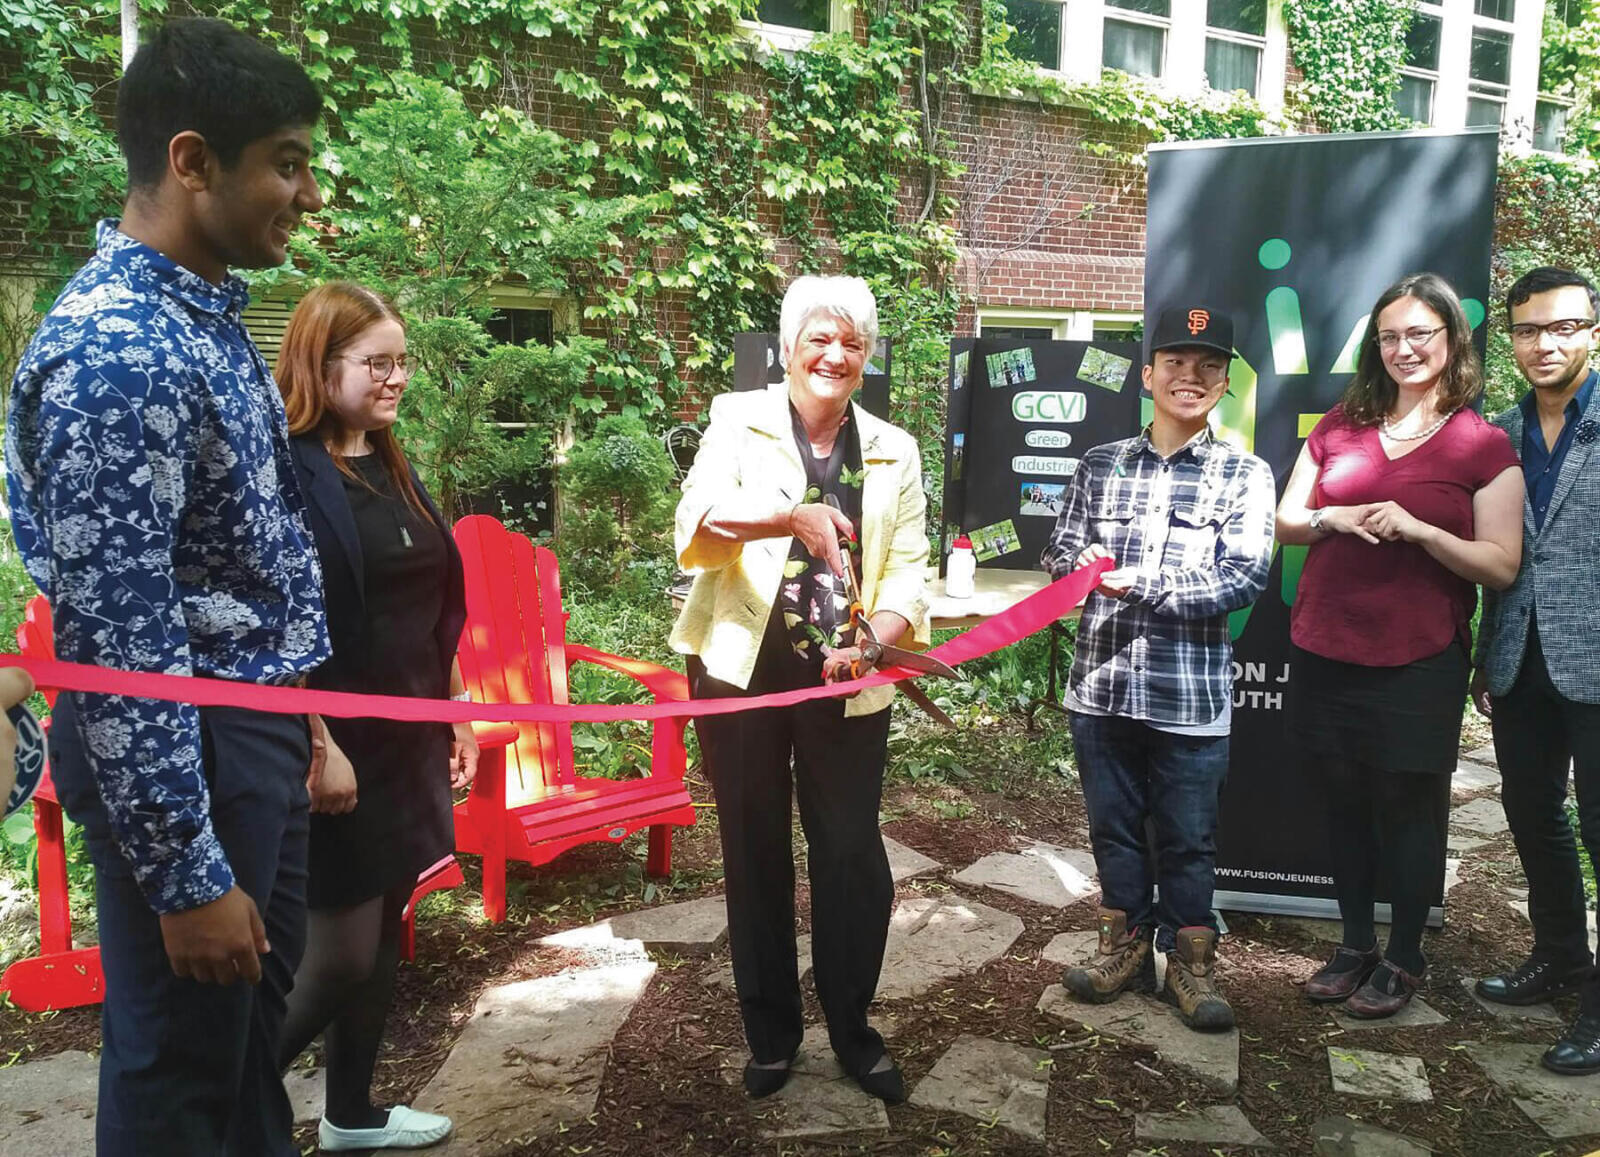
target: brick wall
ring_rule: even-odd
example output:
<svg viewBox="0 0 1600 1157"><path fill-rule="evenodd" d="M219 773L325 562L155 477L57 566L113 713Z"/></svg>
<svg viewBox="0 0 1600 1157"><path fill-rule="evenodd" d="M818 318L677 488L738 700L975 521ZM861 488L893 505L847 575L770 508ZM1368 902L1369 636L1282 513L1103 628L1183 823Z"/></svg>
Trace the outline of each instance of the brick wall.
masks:
<svg viewBox="0 0 1600 1157"><path fill-rule="evenodd" d="M943 121L966 172L954 180L954 193L963 204L958 218L960 259L954 275L967 302L958 329L972 333L973 304L1085 309L1138 310L1141 301L1144 199L1143 172L1122 169L1085 152L1081 146L1098 131L1083 110L975 95L960 90L950 93ZM533 67L506 71L491 99L518 107L537 122L568 137L604 141L612 126L604 114L563 94L554 82L555 71L577 59L593 59L590 49L555 36L522 47ZM0 269L24 264L47 241L76 248L85 248L89 237L59 234L46 238L27 237L22 226L23 194L5 188L0 175ZM499 55L482 43L440 40L427 26L410 28L419 73L436 58L468 63L482 51L493 60ZM381 43L382 26L355 23L335 31L335 41L355 47L364 60L400 64L397 52ZM687 354L689 321L683 298L664 294L651 305ZM734 75L717 76L716 82L759 94L764 74L754 66ZM923 192L920 176L909 176L902 192L903 211L909 220L919 210ZM782 208L768 203L757 205L757 219L777 239ZM795 267L795 249L779 239L776 262L785 270ZM289 28L286 0L277 0L278 25ZM584 329L604 339L614 336L588 322ZM101 92L110 101L115 85L106 82Z"/></svg>

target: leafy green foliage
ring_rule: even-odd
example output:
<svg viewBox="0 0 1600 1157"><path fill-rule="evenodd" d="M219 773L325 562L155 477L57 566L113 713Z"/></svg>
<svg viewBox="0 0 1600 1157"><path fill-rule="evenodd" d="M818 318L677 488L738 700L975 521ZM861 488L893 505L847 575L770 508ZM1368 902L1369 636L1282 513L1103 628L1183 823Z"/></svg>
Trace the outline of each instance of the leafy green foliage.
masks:
<svg viewBox="0 0 1600 1157"><path fill-rule="evenodd" d="M344 180L326 224L336 243L300 242L296 255L313 276L347 276L387 289L412 318L407 344L421 371L404 397L407 444L447 517L459 514L462 496L524 478L548 460L549 443L576 409L595 405L582 394L600 350L598 340L575 336L550 348L495 343L483 325L491 313L489 291L510 272L535 290L563 291L595 254L619 247L618 228L637 208L629 199L597 199L570 185L571 151L567 143L509 107L473 113L459 93L437 81L403 74L390 79L395 93L348 115L348 139L330 143L325 163ZM526 436L506 437L495 421L525 422Z"/></svg>
<svg viewBox="0 0 1600 1157"><path fill-rule="evenodd" d="M1600 149L1600 37L1600 0L1549 0L1545 9L1539 87L1541 92L1570 99L1574 103L1568 117L1565 149L1568 153L1594 156Z"/></svg>
<svg viewBox="0 0 1600 1157"><path fill-rule="evenodd" d="M1600 282L1600 184L1596 183L1594 162L1534 155L1502 157L1499 171L1486 363L1487 389L1485 412L1493 414L1507 408L1527 387L1515 364L1506 328L1504 295L1516 278L1534 267L1548 264L1573 269Z"/></svg>
<svg viewBox="0 0 1600 1157"><path fill-rule="evenodd" d="M0 173L6 174L6 184L25 196L27 234L42 239L39 249L26 257L61 260L66 257L48 237L53 232L79 233L120 198L124 181L120 158L112 133L95 106L96 88L87 78L85 65L115 54L118 41L118 6L106 0L73 5L52 0L0 0L0 59L16 58L20 64L0 81Z"/></svg>
<svg viewBox="0 0 1600 1157"><path fill-rule="evenodd" d="M615 589L621 587L643 598L660 596L662 568L646 566L641 576L638 564L664 560L670 552L668 536L676 503L673 465L663 446L637 418L615 415L601 419L592 435L576 445L569 453L559 476L566 505L558 544L564 556L577 564L580 576L594 585ZM625 581L632 571L645 581Z"/></svg>
<svg viewBox="0 0 1600 1157"><path fill-rule="evenodd" d="M1406 39L1414 14L1413 0L1294 0L1284 6L1294 63L1303 76L1291 93L1295 107L1325 132L1360 132L1407 128L1412 124L1393 103L1406 57Z"/></svg>

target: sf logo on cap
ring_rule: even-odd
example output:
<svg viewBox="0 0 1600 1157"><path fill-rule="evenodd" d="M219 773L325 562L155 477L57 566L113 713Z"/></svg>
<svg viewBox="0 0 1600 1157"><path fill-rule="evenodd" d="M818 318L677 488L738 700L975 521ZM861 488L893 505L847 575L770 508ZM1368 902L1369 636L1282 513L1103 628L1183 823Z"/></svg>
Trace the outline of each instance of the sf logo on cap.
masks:
<svg viewBox="0 0 1600 1157"><path fill-rule="evenodd" d="M1191 335L1196 335L1208 328L1210 320L1210 315L1208 311L1203 309L1193 309L1188 312L1187 327Z"/></svg>

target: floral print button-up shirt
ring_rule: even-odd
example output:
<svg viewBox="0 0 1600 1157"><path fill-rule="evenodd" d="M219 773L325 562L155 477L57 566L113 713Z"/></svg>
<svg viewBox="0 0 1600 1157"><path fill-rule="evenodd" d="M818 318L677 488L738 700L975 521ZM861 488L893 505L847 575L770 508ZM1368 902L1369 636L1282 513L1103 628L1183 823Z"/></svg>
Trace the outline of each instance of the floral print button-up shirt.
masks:
<svg viewBox="0 0 1600 1157"><path fill-rule="evenodd" d="M8 491L16 541L31 576L52 601L58 657L120 669L209 676L261 683L284 683L318 666L329 653L318 562L305 524L282 403L269 371L240 320L249 295L237 277L217 286L122 233L112 219L99 224L96 253L64 289L24 353L12 385L5 443ZM75 702L85 750L118 845L153 910L164 915L217 899L233 886L233 874L211 824L197 709L189 705L100 695L77 695Z"/></svg>

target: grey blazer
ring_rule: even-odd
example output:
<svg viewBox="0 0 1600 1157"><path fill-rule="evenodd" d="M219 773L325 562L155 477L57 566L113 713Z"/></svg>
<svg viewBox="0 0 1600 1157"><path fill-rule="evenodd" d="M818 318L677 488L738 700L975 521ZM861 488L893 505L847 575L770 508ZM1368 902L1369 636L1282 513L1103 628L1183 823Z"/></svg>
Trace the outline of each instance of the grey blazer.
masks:
<svg viewBox="0 0 1600 1157"><path fill-rule="evenodd" d="M1600 392L1597 388L1581 417L1557 480L1542 529L1536 531L1530 501L1524 502L1524 541L1521 568L1513 586L1501 593L1486 588L1475 662L1486 672L1490 695L1506 694L1515 682L1526 652L1529 620L1536 615L1542 650L1553 685L1564 697L1579 702L1600 703L1600 549L1600 455L1596 454L1600 431ZM1507 432L1519 456L1523 447L1524 421L1520 404L1491 419Z"/></svg>

